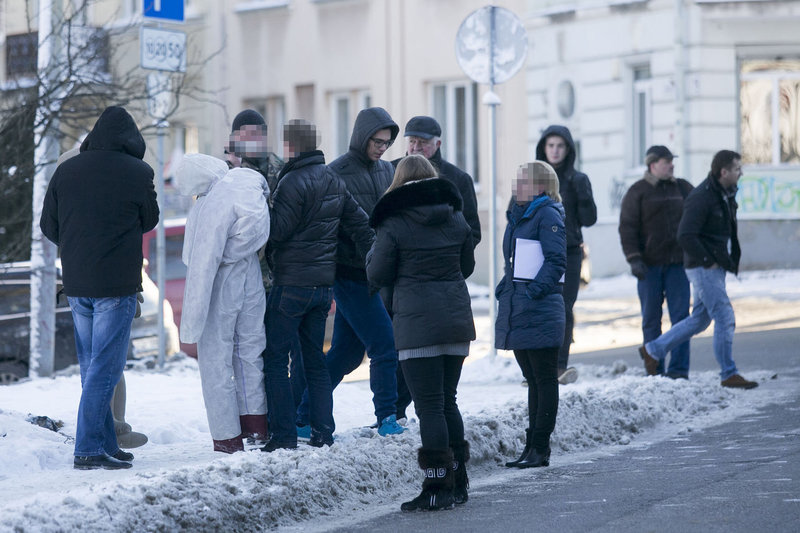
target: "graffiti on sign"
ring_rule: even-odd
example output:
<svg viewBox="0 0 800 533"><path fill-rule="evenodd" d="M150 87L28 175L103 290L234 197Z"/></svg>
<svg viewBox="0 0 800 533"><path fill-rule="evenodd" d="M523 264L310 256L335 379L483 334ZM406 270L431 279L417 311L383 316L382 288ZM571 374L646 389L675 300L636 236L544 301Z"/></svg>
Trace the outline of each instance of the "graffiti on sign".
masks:
<svg viewBox="0 0 800 533"><path fill-rule="evenodd" d="M745 175L740 180L738 186L737 200L740 213L755 214L790 215L800 216L800 179L785 178L772 175Z"/></svg>

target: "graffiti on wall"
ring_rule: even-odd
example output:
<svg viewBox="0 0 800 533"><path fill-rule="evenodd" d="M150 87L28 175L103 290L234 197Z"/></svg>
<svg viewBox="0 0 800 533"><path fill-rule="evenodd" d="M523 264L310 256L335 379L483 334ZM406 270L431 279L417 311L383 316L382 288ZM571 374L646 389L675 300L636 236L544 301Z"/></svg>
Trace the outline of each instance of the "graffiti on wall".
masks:
<svg viewBox="0 0 800 533"><path fill-rule="evenodd" d="M611 180L611 185L609 191L609 200L611 208L614 212L618 212L621 207L623 197L632 184L634 182L639 179L639 177L633 178L627 178L614 176Z"/></svg>
<svg viewBox="0 0 800 533"><path fill-rule="evenodd" d="M770 174L766 173L759 175L749 173L740 179L738 186L737 200L740 214L757 214L790 216L794 215L800 217L800 178L794 172L792 176Z"/></svg>

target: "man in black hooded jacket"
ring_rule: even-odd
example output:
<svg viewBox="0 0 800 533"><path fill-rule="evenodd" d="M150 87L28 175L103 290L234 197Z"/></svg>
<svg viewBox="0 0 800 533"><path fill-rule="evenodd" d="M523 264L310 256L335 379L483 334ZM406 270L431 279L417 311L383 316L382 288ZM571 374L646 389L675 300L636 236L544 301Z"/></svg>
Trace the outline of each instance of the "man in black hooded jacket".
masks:
<svg viewBox="0 0 800 533"><path fill-rule="evenodd" d="M590 227L597 221L597 209L593 198L591 184L587 175L574 169L576 154L575 145L568 127L558 125L552 125L545 129L536 148L536 159L547 162L555 169L559 179L562 202L566 215L565 219L567 242L567 264L564 281L563 293L566 315L566 323L564 340L559 351L558 364L558 379L561 384L573 383L577 378L577 371L568 365L570 346L573 340L574 318L573 309L577 296L580 282L581 266L584 255L581 227Z"/></svg>
<svg viewBox="0 0 800 533"><path fill-rule="evenodd" d="M136 293L142 289L142 235L157 225L159 213L153 182L153 169L143 161L145 143L132 117L121 107L111 106L103 112L80 148L80 153L58 166L50 182L45 198L40 224L43 234L60 247L64 289L73 315L77 353L80 366L82 388L75 441L74 467L78 469L129 469L134 455L119 449L110 402L125 365L132 321L136 308Z"/></svg>

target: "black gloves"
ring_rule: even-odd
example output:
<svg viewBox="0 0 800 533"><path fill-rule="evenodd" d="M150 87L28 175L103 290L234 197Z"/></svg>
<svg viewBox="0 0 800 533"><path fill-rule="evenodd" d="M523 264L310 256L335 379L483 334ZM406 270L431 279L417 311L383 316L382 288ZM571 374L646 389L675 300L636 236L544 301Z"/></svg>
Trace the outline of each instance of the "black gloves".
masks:
<svg viewBox="0 0 800 533"><path fill-rule="evenodd" d="M639 280L644 280L646 276L648 269L644 262L640 258L635 260L631 261L631 273Z"/></svg>
<svg viewBox="0 0 800 533"><path fill-rule="evenodd" d="M136 309L135 313L134 318L139 318L141 315L141 303L145 302L144 301L144 298L142 293L137 291L136 296L137 301L136 304Z"/></svg>

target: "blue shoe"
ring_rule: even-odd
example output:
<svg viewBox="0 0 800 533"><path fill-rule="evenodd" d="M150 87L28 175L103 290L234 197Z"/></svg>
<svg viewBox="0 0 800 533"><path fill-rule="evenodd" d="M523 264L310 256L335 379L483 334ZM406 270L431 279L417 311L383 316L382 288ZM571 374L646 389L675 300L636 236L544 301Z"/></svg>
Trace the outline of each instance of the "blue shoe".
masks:
<svg viewBox="0 0 800 533"><path fill-rule="evenodd" d="M406 429L397 423L396 416L395 414L392 414L383 419L378 429L378 434L382 436L392 435L399 434L403 433Z"/></svg>
<svg viewBox="0 0 800 533"><path fill-rule="evenodd" d="M310 425L304 425L300 426L296 426L297 434L298 439L307 440L311 439L311 429Z"/></svg>

